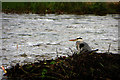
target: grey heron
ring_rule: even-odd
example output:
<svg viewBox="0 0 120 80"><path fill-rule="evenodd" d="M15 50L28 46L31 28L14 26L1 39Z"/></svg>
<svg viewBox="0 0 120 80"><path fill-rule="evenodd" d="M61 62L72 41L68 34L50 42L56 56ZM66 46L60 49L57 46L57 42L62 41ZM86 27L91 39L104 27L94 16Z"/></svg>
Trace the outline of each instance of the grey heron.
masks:
<svg viewBox="0 0 120 80"><path fill-rule="evenodd" d="M79 38L68 40L71 41L76 41L76 47L79 52L83 52L92 51L89 45L85 42L83 40L81 37L77 37Z"/></svg>

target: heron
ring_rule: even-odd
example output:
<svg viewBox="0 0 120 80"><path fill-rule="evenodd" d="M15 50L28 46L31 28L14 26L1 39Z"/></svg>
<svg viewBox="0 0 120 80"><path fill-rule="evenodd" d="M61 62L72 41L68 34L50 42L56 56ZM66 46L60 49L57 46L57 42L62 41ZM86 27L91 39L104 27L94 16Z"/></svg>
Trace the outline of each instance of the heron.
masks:
<svg viewBox="0 0 120 80"><path fill-rule="evenodd" d="M79 38L68 40L71 41L76 41L76 47L79 52L83 52L92 51L90 46L85 42L83 40L81 37L77 37Z"/></svg>

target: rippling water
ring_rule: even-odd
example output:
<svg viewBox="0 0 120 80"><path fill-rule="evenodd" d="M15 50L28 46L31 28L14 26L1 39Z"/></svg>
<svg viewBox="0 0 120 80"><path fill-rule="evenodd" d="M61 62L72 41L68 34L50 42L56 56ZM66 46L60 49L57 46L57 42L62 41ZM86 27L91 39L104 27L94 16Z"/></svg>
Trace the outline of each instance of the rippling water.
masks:
<svg viewBox="0 0 120 80"><path fill-rule="evenodd" d="M118 51L118 19L119 21L118 15L94 16L96 15L65 15L67 14L62 15L48 14L44 15L32 14L4 14L3 12L3 22L2 27L3 25L2 32L2 54L0 54L0 58L2 58L2 64L7 67L16 63L26 63L33 62L38 60L49 59L55 58L58 52L58 56L63 55L67 55L67 53L71 54L70 48L75 51L75 42L69 42L69 39L73 39L79 36L81 36L84 40L86 42L90 45L92 49L99 49L98 53L99 52L106 52L108 49L109 44L111 43L111 47L110 52L117 53Z"/></svg>

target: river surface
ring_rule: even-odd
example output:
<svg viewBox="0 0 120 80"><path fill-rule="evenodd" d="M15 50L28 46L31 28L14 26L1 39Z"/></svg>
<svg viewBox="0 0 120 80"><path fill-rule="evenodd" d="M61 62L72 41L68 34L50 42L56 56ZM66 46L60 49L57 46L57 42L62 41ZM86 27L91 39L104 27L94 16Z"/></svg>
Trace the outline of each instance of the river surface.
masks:
<svg viewBox="0 0 120 80"><path fill-rule="evenodd" d="M110 14L105 16L85 15L69 15L65 14L61 15L49 14L44 15L32 14L4 14L3 12L2 17L2 34L2 39L2 54L0 54L0 58L2 59L2 65L6 66L4 67L9 69L10 65L13 65L17 63L25 64L26 63L35 62L39 60L50 59L54 59L58 56L66 55L67 57L67 54L71 55L72 53L70 49L68 48L70 48L74 51L76 51L75 42L70 42L69 39L73 39L79 37L79 36L83 38L85 42L86 42L90 45L92 49L99 49L98 53L99 52L107 52L108 48L111 43L110 52L114 53L118 53L118 27L119 15L117 14Z"/></svg>

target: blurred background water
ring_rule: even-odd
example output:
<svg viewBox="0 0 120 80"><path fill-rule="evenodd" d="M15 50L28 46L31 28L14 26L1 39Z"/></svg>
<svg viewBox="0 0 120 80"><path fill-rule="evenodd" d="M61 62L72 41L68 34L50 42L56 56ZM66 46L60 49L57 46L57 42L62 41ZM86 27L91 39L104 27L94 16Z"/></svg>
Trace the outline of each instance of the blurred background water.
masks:
<svg viewBox="0 0 120 80"><path fill-rule="evenodd" d="M118 53L118 25L119 15L117 14L110 14L105 16L85 15L71 15L65 14L61 15L49 14L44 15L32 14L7 14L3 13L2 24L2 54L0 54L0 58L2 59L2 65L6 66L4 67L9 69L10 65L15 65L16 63L20 63L22 64L34 62L39 60L56 58L58 51L58 56L66 55L66 57L68 53L70 55L72 54L70 48L73 50L76 50L75 43L76 42L70 42L69 39L73 39L79 36L83 38L85 42L86 42L90 45L92 49L99 49L98 53L99 52L107 52L109 44L111 44L111 47L110 52L114 53Z"/></svg>

